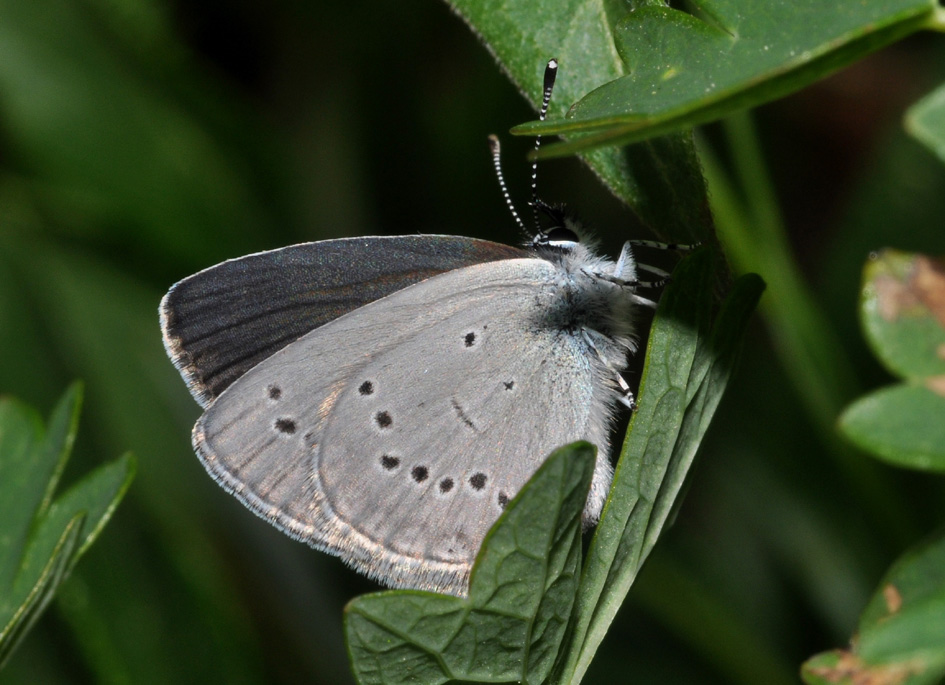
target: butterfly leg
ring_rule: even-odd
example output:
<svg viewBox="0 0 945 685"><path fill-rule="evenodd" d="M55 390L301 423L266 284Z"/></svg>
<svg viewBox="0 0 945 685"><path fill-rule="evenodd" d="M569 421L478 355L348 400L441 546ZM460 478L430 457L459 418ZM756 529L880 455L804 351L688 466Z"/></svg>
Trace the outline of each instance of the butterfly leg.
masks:
<svg viewBox="0 0 945 685"><path fill-rule="evenodd" d="M595 343L591 334L596 332L586 328L582 328L581 331L585 341L596 356L608 370L612 373L621 392L619 401L626 406L632 411L636 411L637 407L634 394L623 376L607 359L601 352Z"/></svg>
<svg viewBox="0 0 945 685"><path fill-rule="evenodd" d="M681 244L647 240L632 240L627 242L628 245L664 250L671 250L681 252L688 252L692 251L701 245L701 242L690 244Z"/></svg>
<svg viewBox="0 0 945 685"><path fill-rule="evenodd" d="M671 277L670 273L662 269L635 261L633 254L633 247L645 247L663 250L672 250L680 252L689 252L700 246L702 243L688 244L679 244L645 240L632 240L625 242L612 274L614 278L621 279L624 270L630 264L634 264L637 269L645 271L656 276L657 280L647 282L639 281L633 284L639 287L661 287L667 283ZM629 280L625 279L626 283L631 284Z"/></svg>
<svg viewBox="0 0 945 685"><path fill-rule="evenodd" d="M632 291L638 288L642 288L653 289L661 287L667 282L668 278L663 278L652 281L642 281L635 279L623 279L607 273L594 272L585 269L583 272L592 277L610 282L621 287L630 289ZM636 304L654 308L658 305L654 301L631 292L627 296Z"/></svg>
<svg viewBox="0 0 945 685"><path fill-rule="evenodd" d="M641 263L637 263L636 265L638 269L646 271L656 276L663 281L668 281L670 278L670 273L660 268Z"/></svg>

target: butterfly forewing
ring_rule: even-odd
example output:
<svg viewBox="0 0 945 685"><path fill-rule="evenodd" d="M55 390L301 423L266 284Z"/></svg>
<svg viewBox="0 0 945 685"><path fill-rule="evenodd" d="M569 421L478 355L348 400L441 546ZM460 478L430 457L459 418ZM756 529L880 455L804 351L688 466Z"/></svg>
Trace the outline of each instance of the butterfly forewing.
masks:
<svg viewBox="0 0 945 685"><path fill-rule="evenodd" d="M476 263L525 256L522 250L493 242L453 236L409 236L350 238L302 244L229 260L184 279L171 288L161 304L162 331L168 353L183 375L194 396L204 407L236 379L286 345L319 326L365 304L434 275Z"/></svg>
<svg viewBox="0 0 945 685"><path fill-rule="evenodd" d="M309 333L250 370L212 403L195 428L195 445L209 471L254 510L314 546L334 552L354 566L391 584L464 594L470 568L484 536L503 509L553 448L576 439L590 439L606 454L607 432L588 418L612 397L594 397L593 369L581 337L549 324L547 313L554 307L556 267L541 259L515 259L481 264L447 272L346 314ZM553 365L554 373L542 372L545 365Z"/></svg>

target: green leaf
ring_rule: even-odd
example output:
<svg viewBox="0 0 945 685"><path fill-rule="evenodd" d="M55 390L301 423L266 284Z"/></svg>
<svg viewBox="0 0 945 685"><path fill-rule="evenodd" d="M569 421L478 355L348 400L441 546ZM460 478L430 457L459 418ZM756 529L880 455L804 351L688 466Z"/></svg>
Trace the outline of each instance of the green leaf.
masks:
<svg viewBox="0 0 945 685"><path fill-rule="evenodd" d="M805 663L802 672L805 682L810 684L855 685L859 683L888 683L898 685L920 685L940 683L945 675L945 581L945 535L905 554L889 571L872 598L862 616L850 649L827 652L817 655Z"/></svg>
<svg viewBox="0 0 945 685"><path fill-rule="evenodd" d="M642 565L670 517L698 447L728 382L739 348L740 336L764 288L760 278L748 274L737 281L713 323L711 316L713 298L711 285L716 262L711 251L703 248L681 263L677 268L658 309L650 335L637 412L633 418L615 474L612 489L586 559L575 611L576 626L569 654L563 660L558 673L558 682L579 682Z"/></svg>
<svg viewBox="0 0 945 685"><path fill-rule="evenodd" d="M910 107L905 116L905 128L913 137L926 146L945 163L945 83Z"/></svg>
<svg viewBox="0 0 945 685"><path fill-rule="evenodd" d="M527 124L514 129L515 134L571 134L594 131L563 144L545 147L542 156L566 155L604 145L621 145L705 123L792 93L875 51L919 29L942 21L932 0L862 0L855 3L832 3L819 0L774 0L762 3L751 0L702 0L691 14L655 2L626 13L612 25L614 46L624 63L622 77L601 84L573 106L565 118Z"/></svg>
<svg viewBox="0 0 945 685"><path fill-rule="evenodd" d="M572 610L580 569L581 543L581 518L593 471L595 448L585 442L556 449L510 504L487 536L472 571L469 598L463 599L419 591L391 591L358 597L346 607L345 631L354 672L360 683L441 683L451 681L543 683L551 669Z"/></svg>
<svg viewBox="0 0 945 685"><path fill-rule="evenodd" d="M945 263L920 255L885 250L868 262L864 270L861 309L861 320L867 339L876 355L892 373L906 380L906 384L889 387L864 396L848 407L840 418L840 429L853 442L865 450L891 463L912 468L945 471L945 426L940 419L945 413Z"/></svg>
<svg viewBox="0 0 945 685"><path fill-rule="evenodd" d="M873 392L854 402L844 411L839 424L841 430L854 444L892 464L910 468L945 472L945 412L945 396L922 386L900 384Z"/></svg>
<svg viewBox="0 0 945 685"><path fill-rule="evenodd" d="M626 5L620 1L594 2L583 0L537 4L532 0L447 0L448 4L469 23L527 99L535 105L541 101L544 66L551 57L561 63L549 112L563 118L569 105L587 92L589 88L624 76L626 67L615 52L614 27L626 12ZM628 203L655 234L678 241L704 240L710 233L711 222L705 188L690 133L666 137L624 149L602 149L587 153L583 159L615 194ZM657 0L648 0L647 4L662 4Z"/></svg>
<svg viewBox="0 0 945 685"><path fill-rule="evenodd" d="M101 531L129 486L134 470L133 459L127 455L94 471L57 498L53 499L56 487L70 454L76 431L82 391L75 384L66 393L51 417L48 429L44 435L41 420L31 409L11 399L0 399L0 666L4 663L18 642L49 602L57 588Z"/></svg>
<svg viewBox="0 0 945 685"><path fill-rule="evenodd" d="M902 378L919 380L929 377L945 374L945 262L920 255L890 250L884 250L869 260L864 269L864 281L861 296L861 318L863 329L874 353L892 373Z"/></svg>

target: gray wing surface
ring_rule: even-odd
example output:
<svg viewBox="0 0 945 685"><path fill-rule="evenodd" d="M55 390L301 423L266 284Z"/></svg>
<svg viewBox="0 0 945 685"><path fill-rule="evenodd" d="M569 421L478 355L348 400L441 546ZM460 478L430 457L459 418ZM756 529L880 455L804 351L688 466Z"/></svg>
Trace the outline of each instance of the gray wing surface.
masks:
<svg viewBox="0 0 945 685"><path fill-rule="evenodd" d="M555 267L541 259L513 259L470 266L441 274L363 306L312 331L248 371L213 402L194 428L194 444L209 473L253 510L293 536L334 554L386 584L465 594L470 567L489 527L553 448L581 438L597 443L606 462L607 431L591 423L592 407L610 399L594 395L594 368L581 336L547 325L547 308L555 293Z"/></svg>
<svg viewBox="0 0 945 685"><path fill-rule="evenodd" d="M204 407L253 366L313 329L367 303L439 273L477 263L525 256L521 249L488 241L456 236L419 235L405 236L349 238L301 244L245 256L210 267L173 285L159 306L166 351L182 374L196 400Z"/></svg>

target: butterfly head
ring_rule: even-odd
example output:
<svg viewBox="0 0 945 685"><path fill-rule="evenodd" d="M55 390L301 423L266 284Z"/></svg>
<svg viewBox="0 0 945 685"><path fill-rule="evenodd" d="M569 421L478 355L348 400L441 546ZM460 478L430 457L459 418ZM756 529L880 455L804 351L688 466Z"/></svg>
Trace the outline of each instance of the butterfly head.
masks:
<svg viewBox="0 0 945 685"><path fill-rule="evenodd" d="M533 203L539 212L550 219L550 226L541 229L531 238L530 247L536 250L549 250L561 252L570 252L583 242L583 230L579 221L561 205L552 205L536 199Z"/></svg>

